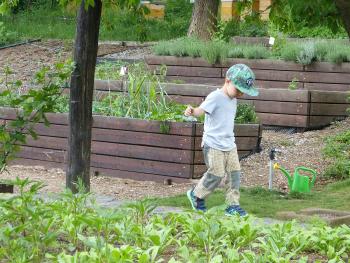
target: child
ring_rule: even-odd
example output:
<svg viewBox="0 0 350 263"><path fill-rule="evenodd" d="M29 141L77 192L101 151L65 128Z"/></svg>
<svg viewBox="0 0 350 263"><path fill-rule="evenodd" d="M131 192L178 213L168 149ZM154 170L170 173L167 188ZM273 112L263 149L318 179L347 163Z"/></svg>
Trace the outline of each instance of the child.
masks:
<svg viewBox="0 0 350 263"><path fill-rule="evenodd" d="M244 94L252 96L257 96L259 92L253 85L255 78L254 74L250 68L243 64L237 64L230 67L226 74L225 82L222 88L210 93L199 107L195 108L188 106L184 114L187 116L199 116L205 114L204 129L202 143L202 147L204 158L207 168L206 172L198 183L193 189L188 191L187 195L194 210L206 211L204 198L208 196L220 183L226 173L229 178L229 184L226 196L227 207L225 211L227 215L239 214L241 216L247 215L246 211L240 207L239 202L240 193L239 195L240 177L241 171L234 134L234 121L236 113L237 103L237 99Z"/></svg>

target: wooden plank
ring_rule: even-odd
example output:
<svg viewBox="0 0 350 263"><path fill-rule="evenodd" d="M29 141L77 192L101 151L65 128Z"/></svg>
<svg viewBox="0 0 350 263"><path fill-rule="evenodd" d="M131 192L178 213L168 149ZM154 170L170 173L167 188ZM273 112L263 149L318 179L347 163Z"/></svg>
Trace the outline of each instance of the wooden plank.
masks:
<svg viewBox="0 0 350 263"><path fill-rule="evenodd" d="M95 174L98 174L98 176L104 176L115 177L119 178L135 180L140 181L152 181L160 183L164 183L168 180L169 180L174 183L189 183L191 179L185 178L177 177L152 174L133 172L119 170L109 169L91 167L91 172Z"/></svg>
<svg viewBox="0 0 350 263"><path fill-rule="evenodd" d="M181 96L169 95L170 99L178 103L186 105L188 104L195 105L199 105L203 102L205 98L203 97L199 97L185 96Z"/></svg>
<svg viewBox="0 0 350 263"><path fill-rule="evenodd" d="M177 76L196 77L217 78L221 78L221 68L203 67L197 67L177 66L167 66L166 76ZM160 70L162 66L155 65L151 65L149 66L151 70L155 70L158 75Z"/></svg>
<svg viewBox="0 0 350 263"><path fill-rule="evenodd" d="M180 177L185 178L191 178L192 172L191 165L185 164L170 163L164 162L145 160L134 159L119 157L91 154L91 167L102 168L120 170L132 172L136 172L147 173L170 176ZM20 151L16 156L23 158L46 161L50 161L59 162L63 163L66 159L66 155L64 151L54 150L44 150L39 148L23 146Z"/></svg>
<svg viewBox="0 0 350 263"><path fill-rule="evenodd" d="M135 145L131 146L128 144L121 144L105 142L100 142L92 141L91 146L91 153L98 154L122 157L168 162L181 163L190 164L192 156L190 150L182 150L163 148L156 147L144 146ZM68 147L68 140L65 138L49 137L45 136L41 136L36 140L29 138L27 139L26 146L36 147L40 148L44 150L62 150L66 151Z"/></svg>
<svg viewBox="0 0 350 263"><path fill-rule="evenodd" d="M256 80L255 83L256 86L260 88L271 89L289 89L289 85L292 83L290 81L286 81L260 80ZM296 87L296 89L303 89L304 87L304 83L299 81L295 83Z"/></svg>
<svg viewBox="0 0 350 263"><path fill-rule="evenodd" d="M269 113L257 113L258 116L261 123L265 125L280 126L294 127L307 128L308 126L308 116L298 115L277 114Z"/></svg>
<svg viewBox="0 0 350 263"><path fill-rule="evenodd" d="M101 80L95 79L94 84L94 89L97 90L114 91L123 91L123 82L118 80Z"/></svg>
<svg viewBox="0 0 350 263"><path fill-rule="evenodd" d="M245 95L240 99L251 100L257 100L276 101L297 102L309 102L309 91L307 90L297 90L275 89L259 89L259 95L255 97Z"/></svg>
<svg viewBox="0 0 350 263"><path fill-rule="evenodd" d="M165 83L161 83L161 85L165 90L168 95L178 95L189 96L202 97L206 97L210 92L214 91L219 88L220 88L220 86L214 85L191 84L185 84Z"/></svg>
<svg viewBox="0 0 350 263"><path fill-rule="evenodd" d="M99 116L95 115L94 118L93 127L97 128L114 129L132 131L138 131L154 133L158 133L162 134L161 129L161 123L163 122L157 121L153 121L137 119L121 118L112 117L106 116ZM170 126L170 130L168 134L181 135L192 135L192 123L186 122L181 123L179 122L167 122Z"/></svg>
<svg viewBox="0 0 350 263"><path fill-rule="evenodd" d="M258 141L258 137L236 137L235 139L237 147L238 150L241 151L256 149ZM195 150L201 150L201 146L202 138L200 137L196 137L195 140Z"/></svg>
<svg viewBox="0 0 350 263"><path fill-rule="evenodd" d="M270 101L248 100L241 100L238 102L243 103L252 103L255 107L255 111L258 112L268 113L289 114L304 115L308 115L308 113L309 103L299 102L288 102Z"/></svg>
<svg viewBox="0 0 350 263"><path fill-rule="evenodd" d="M311 116L315 115L328 116L346 116L350 114L348 113L347 112L348 107L349 109L350 104L337 104L317 103L311 103L310 114Z"/></svg>
<svg viewBox="0 0 350 263"><path fill-rule="evenodd" d="M149 55L145 56L145 62L149 65L163 65L172 66L170 65L177 66L191 66L204 67L208 67L212 65L208 63L208 62L201 58L182 57L168 56L164 56ZM216 66L220 67L220 64Z"/></svg>
<svg viewBox="0 0 350 263"><path fill-rule="evenodd" d="M334 103L345 104L349 104L350 88L348 92L323 91L310 91L311 98L311 102L313 103L317 102L322 103Z"/></svg>
<svg viewBox="0 0 350 263"><path fill-rule="evenodd" d="M350 73L350 63L344 63L338 64L326 62L315 62L313 63L305 66L305 71L320 72L325 72L344 73Z"/></svg>
<svg viewBox="0 0 350 263"><path fill-rule="evenodd" d="M121 170L133 172L138 172L155 174L162 175L179 177L186 178L191 178L192 172L191 165L171 163L153 161L145 160L141 160L118 157L105 156L101 155L94 155L93 153L91 161L91 166L99 168L103 168Z"/></svg>
<svg viewBox="0 0 350 263"><path fill-rule="evenodd" d="M213 78L199 77L195 77L177 76L166 76L166 80L170 82L174 82L181 81L184 83L200 84L217 85L221 85L221 87L224 83L224 78Z"/></svg>
<svg viewBox="0 0 350 263"><path fill-rule="evenodd" d="M162 122L158 121L154 121L137 119L123 118L107 116L97 115L93 115L93 127L95 128L116 129L132 131L138 131L154 133L158 133L162 134L160 126ZM170 126L170 130L168 134L181 135L192 135L192 123L186 122L181 123L179 122L167 122ZM68 125L68 113L48 113L47 115L48 119L51 124L55 124ZM0 108L0 113L7 118L13 119L16 117L14 109L10 108Z"/></svg>
<svg viewBox="0 0 350 263"><path fill-rule="evenodd" d="M343 116L310 116L310 123L309 128L320 128L329 125L333 122L336 121L343 120L346 118Z"/></svg>
<svg viewBox="0 0 350 263"><path fill-rule="evenodd" d="M341 84L323 83L304 83L304 88L310 90L330 91L350 91L350 84Z"/></svg>
<svg viewBox="0 0 350 263"><path fill-rule="evenodd" d="M64 163L56 162L44 161L26 158L19 158L19 157L10 161L9 166L14 165L33 166L41 166L47 169L57 168L55 169L61 169L64 171L66 170L66 166Z"/></svg>
<svg viewBox="0 0 350 263"><path fill-rule="evenodd" d="M236 64L245 64L255 71L261 69L263 69L271 71L275 70L286 71L303 71L303 67L301 64L279 60L269 59L245 59L229 58L231 59L226 59L224 63L222 63L222 67L224 68L228 68L233 65Z"/></svg>
<svg viewBox="0 0 350 263"><path fill-rule="evenodd" d="M245 136L249 137L253 136L257 136L259 132L259 124L235 124L234 129L235 138L236 137ZM202 136L203 132L203 127L204 127L202 123L197 123L196 126L196 136Z"/></svg>
<svg viewBox="0 0 350 263"><path fill-rule="evenodd" d="M350 74L348 73L338 73L320 72L305 72L304 75L304 80L305 82L322 83L326 83L345 84L349 84L350 78Z"/></svg>
<svg viewBox="0 0 350 263"><path fill-rule="evenodd" d="M164 134L158 134L148 133L117 130L106 129L92 128L92 140L97 141L110 142L136 145L155 146L159 147L179 149L191 149L190 142L191 144L191 137L189 136L172 135ZM38 135L68 138L68 127L64 125L55 125L53 124L48 127L41 123L35 125L34 128Z"/></svg>
<svg viewBox="0 0 350 263"><path fill-rule="evenodd" d="M197 150L196 152L195 150L194 164L198 165L199 164L205 164L203 155L203 151L201 150ZM240 151L239 149L238 154L240 158L247 155L251 153L252 152L248 150L246 151Z"/></svg>
<svg viewBox="0 0 350 263"><path fill-rule="evenodd" d="M255 69L254 71L256 79L256 80L275 81L279 81L290 82L295 78L299 81L305 81L304 72L296 71L289 71L271 70L259 69ZM228 68L224 68L223 70L223 74L222 76L224 77Z"/></svg>
<svg viewBox="0 0 350 263"><path fill-rule="evenodd" d="M115 177L124 179L128 179L140 181L152 181L160 183L164 183L165 180L170 180L174 183L188 183L189 179L179 177L172 177L160 175L132 172L118 170L99 168L91 167L90 170L91 174L98 174L98 176L104 176ZM10 165L37 166L41 166L47 168L45 169L57 168L61 169L65 171L66 165L62 163L46 161L36 160L32 159L16 158L17 159L11 160Z"/></svg>

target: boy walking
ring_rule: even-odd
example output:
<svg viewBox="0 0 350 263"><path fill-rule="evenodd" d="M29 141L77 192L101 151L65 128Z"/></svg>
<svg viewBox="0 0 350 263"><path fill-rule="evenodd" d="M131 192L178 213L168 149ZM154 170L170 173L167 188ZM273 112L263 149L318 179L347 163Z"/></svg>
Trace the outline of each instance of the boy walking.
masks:
<svg viewBox="0 0 350 263"><path fill-rule="evenodd" d="M203 176L196 186L186 193L194 210L206 211L205 201L204 199L217 188L223 178L227 175L229 179L229 183L226 196L227 207L225 211L227 215L239 214L241 216L247 215L246 211L240 207L239 202L240 194L239 192L241 171L234 134L234 122L237 106L237 99L244 94L252 96L257 96L259 92L254 86L255 75L249 67L243 64L237 64L232 66L228 69L223 87L210 93L199 107L195 108L188 106L184 114L187 116L200 116L205 114L204 129L202 144L202 148L207 169Z"/></svg>

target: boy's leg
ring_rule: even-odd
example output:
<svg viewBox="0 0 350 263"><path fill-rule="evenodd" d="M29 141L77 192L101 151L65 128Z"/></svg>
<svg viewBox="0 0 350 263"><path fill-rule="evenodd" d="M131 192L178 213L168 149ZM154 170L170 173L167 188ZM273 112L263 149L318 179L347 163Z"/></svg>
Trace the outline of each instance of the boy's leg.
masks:
<svg viewBox="0 0 350 263"><path fill-rule="evenodd" d="M241 208L239 204L240 194L239 190L240 186L240 181L241 171L238 154L237 152L237 148L236 148L231 151L225 154L226 172L228 174L229 180L229 184L227 188L226 201L226 202L228 206L226 210L226 213L231 215L232 214L237 213L241 215L242 216L246 215L246 212Z"/></svg>
<svg viewBox="0 0 350 263"><path fill-rule="evenodd" d="M220 183L225 174L224 152L211 148L205 146L203 149L204 158L207 168L208 168L206 172L200 180L193 190L193 195L199 199L203 199L208 196L212 192L213 192Z"/></svg>

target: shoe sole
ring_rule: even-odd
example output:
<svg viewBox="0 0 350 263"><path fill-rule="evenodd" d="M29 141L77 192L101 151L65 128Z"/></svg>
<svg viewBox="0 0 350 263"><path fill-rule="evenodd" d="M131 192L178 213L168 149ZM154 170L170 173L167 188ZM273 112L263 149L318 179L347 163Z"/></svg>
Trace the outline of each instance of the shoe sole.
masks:
<svg viewBox="0 0 350 263"><path fill-rule="evenodd" d="M196 211L196 209L192 201L191 192L191 190L188 190L187 192L187 196L194 211L195 209Z"/></svg>

